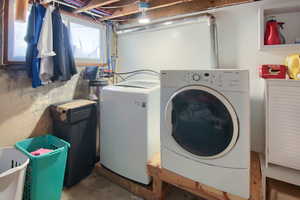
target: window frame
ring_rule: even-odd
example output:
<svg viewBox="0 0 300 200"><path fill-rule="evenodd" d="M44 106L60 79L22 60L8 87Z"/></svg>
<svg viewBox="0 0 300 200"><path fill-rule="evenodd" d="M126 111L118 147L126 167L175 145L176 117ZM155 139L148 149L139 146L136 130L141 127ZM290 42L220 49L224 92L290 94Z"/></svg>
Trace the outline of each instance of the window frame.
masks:
<svg viewBox="0 0 300 200"><path fill-rule="evenodd" d="M4 4L3 27L3 35L2 52L3 58L2 60L4 65L23 65L27 63L24 61L15 61L9 60L9 47L10 43L9 43L10 21L10 10L11 6L15 6L14 5L15 0L14 1L8 0L4 0L5 6ZM101 43L101 25L96 23L90 18L85 16L81 16L67 12L62 10L62 15L63 21L67 19L67 23L68 28L70 28L70 24L71 22L79 24L86 26L95 27L99 27L100 33L99 37ZM76 66L98 66L107 65L107 63L101 63L101 57L99 60L79 59L75 59L75 62ZM14 22L14 19L11 19L12 22Z"/></svg>
<svg viewBox="0 0 300 200"><path fill-rule="evenodd" d="M71 23L77 24L89 27L95 28L99 28L99 38L100 44L99 44L101 47L101 29L100 25L91 20L81 19L83 18L75 17L74 15L66 14L68 13L63 13L62 16L63 21L66 20L67 22L67 26L69 29L70 33L70 37L72 37L71 34ZM75 58L75 54L74 57L76 65L95 65L95 63L99 63L97 65L102 64L104 63L101 63L101 58L98 59L100 60L94 59L89 59ZM101 57L101 52L100 55Z"/></svg>
<svg viewBox="0 0 300 200"><path fill-rule="evenodd" d="M5 5L4 6L4 16L3 31L4 35L3 40L4 38L3 45L3 64L11 65L16 64L25 64L25 62L23 61L10 61L8 57L9 45L9 28L10 24L9 23L10 7L13 6L13 5L10 0L4 0Z"/></svg>

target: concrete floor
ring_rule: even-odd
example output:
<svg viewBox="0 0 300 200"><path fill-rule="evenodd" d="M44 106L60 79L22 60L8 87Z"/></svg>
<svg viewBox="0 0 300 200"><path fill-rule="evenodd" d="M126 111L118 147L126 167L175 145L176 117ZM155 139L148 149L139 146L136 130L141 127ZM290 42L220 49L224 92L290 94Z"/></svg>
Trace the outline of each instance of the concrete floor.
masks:
<svg viewBox="0 0 300 200"><path fill-rule="evenodd" d="M64 189L61 200L142 200L142 199L130 193L126 190L112 183L106 179L100 176L93 172L91 175L82 181L78 184L69 189ZM174 187L171 189L170 193L167 198L167 200L204 200L184 191L178 189Z"/></svg>

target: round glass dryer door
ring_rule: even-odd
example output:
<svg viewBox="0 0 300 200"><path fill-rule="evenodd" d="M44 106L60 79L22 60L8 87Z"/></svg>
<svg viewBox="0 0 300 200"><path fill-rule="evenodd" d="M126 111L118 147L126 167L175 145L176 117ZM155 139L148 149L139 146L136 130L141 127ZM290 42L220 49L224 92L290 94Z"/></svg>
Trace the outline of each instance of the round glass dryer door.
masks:
<svg viewBox="0 0 300 200"><path fill-rule="evenodd" d="M166 121L173 138L179 146L188 152L199 157L209 159L217 158L222 156L231 150L235 144L238 138L239 130L238 119L235 111L227 99L220 93L210 88L202 86L189 86L178 91L170 98L165 111Z"/></svg>

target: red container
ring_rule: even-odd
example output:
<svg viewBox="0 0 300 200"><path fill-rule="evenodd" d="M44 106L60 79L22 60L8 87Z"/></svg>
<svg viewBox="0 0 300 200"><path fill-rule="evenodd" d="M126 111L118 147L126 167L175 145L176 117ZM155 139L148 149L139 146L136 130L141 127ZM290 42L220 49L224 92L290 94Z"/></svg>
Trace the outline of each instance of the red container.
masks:
<svg viewBox="0 0 300 200"><path fill-rule="evenodd" d="M287 67L283 65L263 65L261 66L260 67L260 72L259 74L261 78L268 79L286 79Z"/></svg>
<svg viewBox="0 0 300 200"><path fill-rule="evenodd" d="M265 45L276 45L281 44L280 34L279 30L279 26L277 21L272 19L273 20L269 20L266 25L265 37L264 41Z"/></svg>

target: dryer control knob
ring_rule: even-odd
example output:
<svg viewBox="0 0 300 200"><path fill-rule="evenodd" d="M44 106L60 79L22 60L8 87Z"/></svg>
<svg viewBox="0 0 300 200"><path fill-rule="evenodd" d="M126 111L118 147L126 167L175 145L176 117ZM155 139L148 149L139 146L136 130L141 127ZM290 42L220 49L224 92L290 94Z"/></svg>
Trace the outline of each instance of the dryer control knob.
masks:
<svg viewBox="0 0 300 200"><path fill-rule="evenodd" d="M192 79L195 81L199 81L201 78L199 74L196 73L192 75Z"/></svg>

